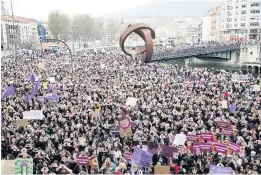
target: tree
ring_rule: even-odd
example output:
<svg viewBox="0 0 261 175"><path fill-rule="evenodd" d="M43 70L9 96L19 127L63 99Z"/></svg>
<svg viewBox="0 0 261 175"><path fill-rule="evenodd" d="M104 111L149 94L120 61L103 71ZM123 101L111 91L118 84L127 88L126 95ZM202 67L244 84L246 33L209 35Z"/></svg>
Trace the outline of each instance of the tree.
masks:
<svg viewBox="0 0 261 175"><path fill-rule="evenodd" d="M70 25L70 21L68 16L65 14L58 11L53 11L49 14L48 19L48 25L50 30L54 37L54 38L58 39L58 37L60 37L64 39L66 39L68 38L68 34Z"/></svg>
<svg viewBox="0 0 261 175"><path fill-rule="evenodd" d="M85 40L92 40L96 39L97 35L99 35L99 33L100 23L99 21L93 18L88 14L79 14L81 15L74 16L72 22L71 26L72 36L74 40L84 39Z"/></svg>

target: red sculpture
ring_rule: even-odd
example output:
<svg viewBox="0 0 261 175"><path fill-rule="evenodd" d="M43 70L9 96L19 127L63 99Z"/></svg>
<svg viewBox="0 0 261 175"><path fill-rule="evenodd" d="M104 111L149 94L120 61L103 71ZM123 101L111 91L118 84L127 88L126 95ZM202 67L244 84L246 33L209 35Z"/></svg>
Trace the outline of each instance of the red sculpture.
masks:
<svg viewBox="0 0 261 175"><path fill-rule="evenodd" d="M122 49L124 53L130 56L133 56L133 54L127 52L125 49L124 45L125 41L129 35L133 32L134 32L137 34L144 40L145 44L145 45L139 48L138 48L134 51L135 53L135 55L141 54L145 52L146 52L145 56L144 63L148 63L151 60L153 52L153 43L152 39L155 39L155 34L154 30L150 28L147 24L143 23L136 23L138 24L130 25L129 25L127 29L124 31L120 37L120 41L119 41L121 49Z"/></svg>

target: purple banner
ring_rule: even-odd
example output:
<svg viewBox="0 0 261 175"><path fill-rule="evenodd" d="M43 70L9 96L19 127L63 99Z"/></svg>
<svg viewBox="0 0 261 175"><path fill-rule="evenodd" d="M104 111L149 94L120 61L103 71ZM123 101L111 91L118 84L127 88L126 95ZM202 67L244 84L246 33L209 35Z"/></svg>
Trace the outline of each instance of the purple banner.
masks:
<svg viewBox="0 0 261 175"><path fill-rule="evenodd" d="M177 153L178 151L179 150L175 147L171 147L164 145L162 147L162 155L168 158L172 158L173 157L173 153Z"/></svg>
<svg viewBox="0 0 261 175"><path fill-rule="evenodd" d="M152 142L148 142L147 145L147 149L149 153L156 154L158 153L158 147L156 143Z"/></svg>
<svg viewBox="0 0 261 175"><path fill-rule="evenodd" d="M209 173L212 174L233 174L233 169L230 167L223 167L214 165L210 165L209 169Z"/></svg>

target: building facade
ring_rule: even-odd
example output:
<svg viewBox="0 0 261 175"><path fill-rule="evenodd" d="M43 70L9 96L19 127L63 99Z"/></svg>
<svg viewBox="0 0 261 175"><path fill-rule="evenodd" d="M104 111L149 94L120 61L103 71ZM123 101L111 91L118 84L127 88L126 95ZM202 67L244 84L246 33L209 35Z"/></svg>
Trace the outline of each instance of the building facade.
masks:
<svg viewBox="0 0 261 175"><path fill-rule="evenodd" d="M172 44L193 43L197 43L198 41L198 35L199 32L198 27L198 23L192 23L188 21L177 21L169 23L159 26L155 29L156 39L157 42L163 42L168 41Z"/></svg>
<svg viewBox="0 0 261 175"><path fill-rule="evenodd" d="M225 6L222 10L222 34L224 39L227 40L235 41L240 40L260 40L261 38L261 1L259 0L226 0Z"/></svg>
<svg viewBox="0 0 261 175"><path fill-rule="evenodd" d="M202 20L202 36L201 40L205 42L208 41L220 41L221 39L221 12L222 6L220 5L208 11L208 15L204 16Z"/></svg>
<svg viewBox="0 0 261 175"><path fill-rule="evenodd" d="M13 25L13 20L12 16L6 16L1 16L1 31L2 35L1 40L4 47L5 48L9 49L13 47L14 43L16 43L17 47L20 48L32 48L36 47L37 44L39 39L38 36L37 27L37 23L34 21L20 17L14 16L14 28Z"/></svg>

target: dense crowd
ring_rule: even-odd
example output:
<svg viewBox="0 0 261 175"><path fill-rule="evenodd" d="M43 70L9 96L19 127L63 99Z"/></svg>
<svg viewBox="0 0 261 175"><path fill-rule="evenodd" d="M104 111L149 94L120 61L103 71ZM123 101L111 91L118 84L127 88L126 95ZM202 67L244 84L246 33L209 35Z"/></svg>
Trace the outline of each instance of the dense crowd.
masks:
<svg viewBox="0 0 261 175"><path fill-rule="evenodd" d="M185 44L180 45L176 45L172 47L167 47L159 46L155 48L154 55L155 59L169 58L174 58L189 57L202 54L206 54L220 52L228 51L239 50L241 46L241 43L239 42L214 42L212 43L200 43L188 45L189 44L183 45Z"/></svg>
<svg viewBox="0 0 261 175"><path fill-rule="evenodd" d="M12 160L18 158L33 158L34 167L33 174L156 174L156 166L170 166L170 174L210 174L210 166L215 165L219 167L230 167L233 174L261 174L261 116L260 91L253 90L253 86L259 85L261 78L249 76L247 82L233 81L232 73L211 69L203 69L187 68L171 65L155 63L139 64L131 58L127 57L117 50L110 50L105 53L81 53L73 58L73 72L69 57L63 56L59 58L47 56L41 58L17 60L17 61L3 59L1 67L2 95L12 84L15 90L14 94L2 99L1 109L3 118L1 130L1 159ZM134 155L136 147L153 154L151 163L147 168L133 163L131 158L126 155ZM17 127L16 120L23 119L23 112L32 110L42 110L44 116L42 120L30 120L27 126ZM131 128L132 136L119 136L119 120L124 113L135 123ZM225 151L218 151L214 148L207 151L202 148L195 147L199 144L210 144L214 147L218 143L226 146ZM185 143L180 145L174 144L175 138L178 134L188 135ZM51 93L58 95L58 100L40 100L41 97ZM139 98L135 106L126 105L128 97ZM76 157L88 156L88 164L80 165ZM177 148L170 157L163 152L166 147L171 148ZM228 144L239 145L240 151L228 149ZM204 139L201 133L212 133L211 137ZM233 129L232 134L225 134L222 129ZM189 135L197 135L200 139L190 140ZM220 123L224 124L227 128L220 127ZM51 80L47 77L54 77L55 81ZM152 153L150 145L155 147ZM31 79L33 74L36 79ZM99 115L94 115L94 110ZM27 94L31 94L30 99Z"/></svg>

